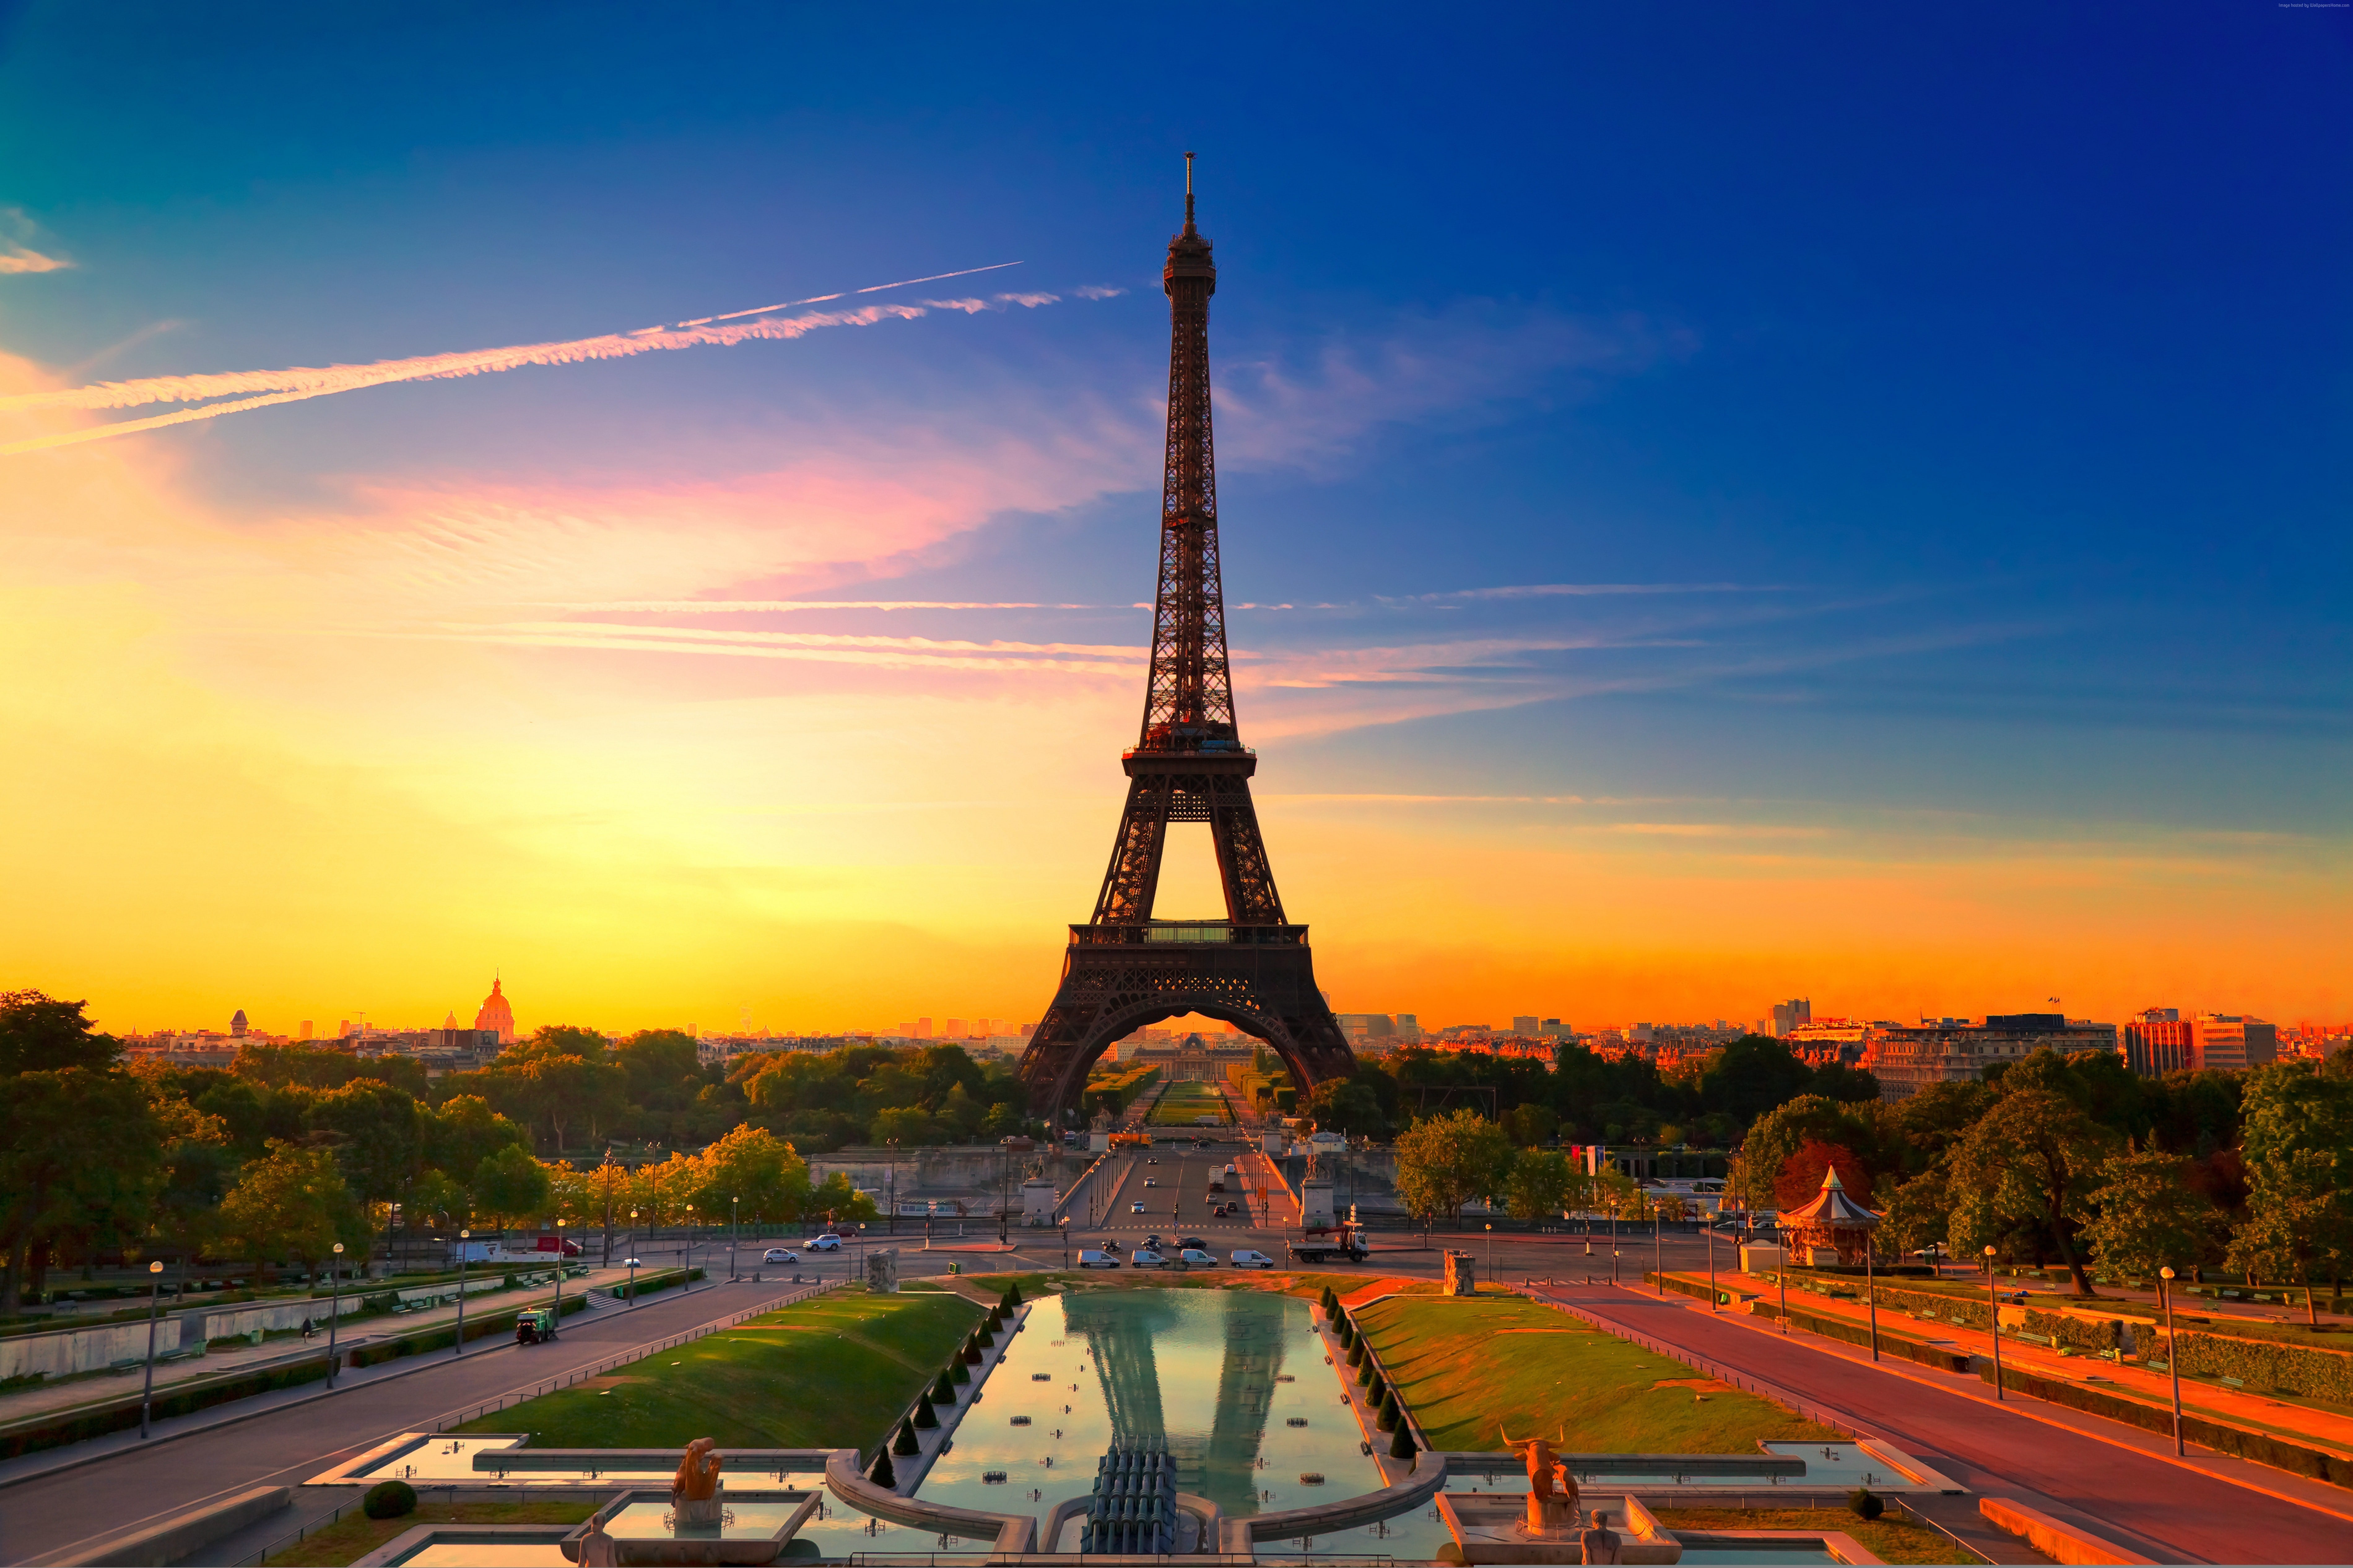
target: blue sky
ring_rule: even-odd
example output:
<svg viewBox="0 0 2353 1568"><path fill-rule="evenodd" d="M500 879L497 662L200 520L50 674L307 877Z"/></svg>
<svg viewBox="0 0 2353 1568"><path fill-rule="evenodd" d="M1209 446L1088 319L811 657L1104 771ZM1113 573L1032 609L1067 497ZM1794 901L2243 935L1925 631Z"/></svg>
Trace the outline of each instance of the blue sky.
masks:
<svg viewBox="0 0 2353 1568"><path fill-rule="evenodd" d="M634 567L583 573L550 537L473 534L478 622L528 602L815 597L1071 602L1103 609L680 615L599 610L604 624L1113 647L1141 640L1166 321L1155 276L1190 148L1221 273L1213 318L1228 584L1233 619L1280 869L1287 809L1319 847L1365 828L1416 898L1482 903L1489 855L1540 842L1549 886L1581 887L1576 832L1658 827L1661 861L1590 868L1611 900L1635 877L1732 877L1760 900L1662 947L1837 995L1853 932L1804 925L1765 956L1742 946L1782 875L1821 888L1793 836L1838 836L1837 880L1875 866L1911 969L1978 974L1928 1005L1998 1011L2031 983L1971 944L2023 942L2112 1007L2165 981L2116 957L2138 941L2097 910L2230 889L2179 952L2242 941L2275 952L2201 979L2200 1005L2327 1009L2353 1000L2308 962L2347 928L2347 540L2353 13L2273 6L1576 7L961 13L786 6L278 9L30 5L0 20L0 239L71 266L0 279L0 346L58 386L99 379L347 363L589 335L1008 259L1020 268L879 299L1036 290L1058 300L588 364L364 390L73 449L166 467L174 501L272 557L273 590L314 605L333 584L286 579L285 550L385 540L462 495L469 517L598 513L594 527L696 563L659 592L628 593ZM1134 702L1115 682L1065 708L1040 685L850 665L498 649L506 714L702 699L1014 706L1074 759L1115 748ZM1513 995L1445 988L1443 955L1399 956L1365 992L1424 984L1460 1005L1737 1010L1694 981L1659 993L1543 964L1594 932L1537 924ZM336 701L209 636L196 602L169 642L191 679L281 737ZM2014 908L1920 900L1955 857L2025 865L2111 845L2102 880L2013 929ZM1027 828L1041 910L1090 904L1116 779L1069 783L1069 819ZM339 757L380 757L463 682L438 667L332 740ZM794 465L818 465L840 502L771 561L755 545ZM903 488L915 522L862 531L860 485ZM1781 845L1694 871L1692 841L1755 834ZM1336 847L1302 856L1326 904L1356 897ZM167 591L128 545L75 573ZM678 851L788 871L795 850ZM2267 903L2301 935L2288 950L2240 916ZM635 798L579 804L637 827L662 806ZM1855 1011L1894 1004L1854 980Z"/></svg>

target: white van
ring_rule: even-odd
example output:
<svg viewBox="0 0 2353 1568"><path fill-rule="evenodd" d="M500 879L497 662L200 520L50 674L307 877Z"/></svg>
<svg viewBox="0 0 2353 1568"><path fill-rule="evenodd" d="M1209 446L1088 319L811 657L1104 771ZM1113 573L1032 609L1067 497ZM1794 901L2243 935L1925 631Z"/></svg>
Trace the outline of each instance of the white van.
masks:
<svg viewBox="0 0 2353 1568"><path fill-rule="evenodd" d="M1214 1255L1204 1249L1187 1247L1180 1252L1180 1263L1187 1268L1203 1267L1217 1268L1217 1261Z"/></svg>
<svg viewBox="0 0 2353 1568"><path fill-rule="evenodd" d="M1230 1256L1230 1261L1233 1267L1267 1268L1274 1266L1274 1260L1269 1256L1258 1251L1245 1248L1234 1251Z"/></svg>
<svg viewBox="0 0 2353 1568"><path fill-rule="evenodd" d="M1080 1253L1079 1267L1082 1268L1116 1268L1121 1267L1121 1260L1113 1254L1097 1249L1085 1249Z"/></svg>
<svg viewBox="0 0 2353 1568"><path fill-rule="evenodd" d="M1137 1247L1132 1255L1133 1266L1139 1268L1157 1268L1165 1266L1166 1260L1160 1253L1145 1247Z"/></svg>

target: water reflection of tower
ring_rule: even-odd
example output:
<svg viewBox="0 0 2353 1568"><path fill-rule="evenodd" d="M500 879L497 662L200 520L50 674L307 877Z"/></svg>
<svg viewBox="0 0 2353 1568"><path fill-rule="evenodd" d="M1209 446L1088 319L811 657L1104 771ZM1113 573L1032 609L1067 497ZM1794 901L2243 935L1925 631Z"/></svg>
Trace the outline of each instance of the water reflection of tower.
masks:
<svg viewBox="0 0 2353 1568"><path fill-rule="evenodd" d="M1258 1489L1255 1462L1262 1446L1283 1349L1282 1318L1287 1298L1222 1291L1224 1342L1215 1420L1199 1480L1193 1489L1217 1502L1229 1515L1255 1513Z"/></svg>
<svg viewBox="0 0 2353 1568"><path fill-rule="evenodd" d="M1256 1468L1282 1361L1284 1298L1223 1290L1196 1304L1218 1304L1221 1346L1218 1389L1210 1432L1172 1432L1168 1426L1154 1341L1163 1333L1179 1340L1186 1313L1172 1291L1127 1292L1107 1301L1079 1294L1063 1297L1068 1331L1085 1337L1102 1388L1111 1426L1111 1447L1165 1451L1176 1458L1179 1489L1208 1498L1231 1516L1258 1512Z"/></svg>

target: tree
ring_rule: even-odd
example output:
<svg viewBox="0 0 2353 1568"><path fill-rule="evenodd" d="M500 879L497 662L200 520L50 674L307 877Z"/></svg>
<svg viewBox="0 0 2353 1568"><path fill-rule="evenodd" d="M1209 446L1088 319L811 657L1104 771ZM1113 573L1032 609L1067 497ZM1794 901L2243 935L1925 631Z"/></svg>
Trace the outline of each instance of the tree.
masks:
<svg viewBox="0 0 2353 1568"><path fill-rule="evenodd" d="M1571 1175L1567 1157L1559 1152L1530 1149L1522 1152L1513 1163L1506 1187L1507 1210L1514 1218L1528 1221L1562 1215L1567 1205Z"/></svg>
<svg viewBox="0 0 2353 1568"><path fill-rule="evenodd" d="M1722 1110L1746 1124L1806 1091L1815 1074L1781 1040L1751 1034L1731 1043L1715 1056L1701 1076L1700 1091L1705 1109Z"/></svg>
<svg viewBox="0 0 2353 1568"><path fill-rule="evenodd" d="M1969 1130L1949 1157L1949 1170L1957 1199L1951 1238L1957 1255L2024 1234L2050 1245L2068 1269L2077 1296L2093 1297L2081 1231L2093 1214L2092 1198L2102 1166L2119 1141L2073 1101L2046 1088L2005 1093Z"/></svg>
<svg viewBox="0 0 2353 1568"><path fill-rule="evenodd" d="M1846 1147L1809 1138L1783 1162L1773 1186L1777 1208L1784 1212L1802 1206L1819 1194L1828 1172L1836 1169L1841 1184L1853 1202L1869 1207L1873 1191L1872 1174L1858 1157Z"/></svg>
<svg viewBox="0 0 2353 1568"><path fill-rule="evenodd" d="M1903 1181L1891 1191L1876 1237L1880 1248L1901 1257L1929 1248L1932 1244L1943 1247L1952 1231L1952 1201L1942 1165Z"/></svg>
<svg viewBox="0 0 2353 1568"><path fill-rule="evenodd" d="M2245 1081L2242 1149L2252 1186L2248 1219L2232 1241L2230 1261L2253 1275L2292 1279L2306 1288L2308 1313L2317 1321L2311 1285L2316 1274L2340 1279L2353 1246L2353 1080L2316 1071L2310 1064L2288 1063L2257 1069Z"/></svg>
<svg viewBox="0 0 2353 1568"><path fill-rule="evenodd" d="M78 1068L99 1072L111 1067L119 1046L112 1037L99 1033L86 1016L87 1001L68 1002L49 997L36 989L0 992L0 1077L14 1077L26 1072L64 1070Z"/></svg>
<svg viewBox="0 0 2353 1568"><path fill-rule="evenodd" d="M473 1203L466 1187L438 1168L426 1171L409 1188L404 1199L404 1222L412 1226L419 1220L441 1219L446 1229L462 1229L470 1225Z"/></svg>
<svg viewBox="0 0 2353 1568"><path fill-rule="evenodd" d="M2116 1273L2151 1278L2168 1265L2185 1273L2213 1252L2224 1216L2189 1183L2189 1160L2156 1151L2114 1155L2103 1164L2093 1200L2098 1214L2084 1229L2084 1238L2104 1268Z"/></svg>
<svg viewBox="0 0 2353 1568"><path fill-rule="evenodd" d="M704 1173L696 1206L715 1214L736 1214L743 1219L764 1223L790 1221L800 1217L811 1191L807 1166L791 1145L763 1129L745 1124L737 1126L699 1157Z"/></svg>
<svg viewBox="0 0 2353 1568"><path fill-rule="evenodd" d="M834 1223L850 1223L873 1220L879 1217L879 1211L870 1197L853 1187L844 1173L836 1170L809 1194L807 1212L811 1215L827 1215Z"/></svg>
<svg viewBox="0 0 2353 1568"><path fill-rule="evenodd" d="M425 1118L413 1096L379 1080L362 1079L325 1093L311 1103L307 1119L313 1130L332 1135L332 1143L348 1184L364 1200L391 1204L422 1170L425 1144Z"/></svg>
<svg viewBox="0 0 2353 1568"><path fill-rule="evenodd" d="M1840 1148L1865 1172L1880 1162L1879 1148L1888 1140L1882 1108L1845 1103L1812 1095L1801 1095L1771 1109L1755 1122L1742 1143L1737 1175L1737 1196L1749 1208L1770 1209L1783 1206L1777 1190L1783 1169L1806 1143L1814 1142ZM1818 1167L1813 1174L1818 1186L1821 1172Z"/></svg>
<svg viewBox="0 0 2353 1568"><path fill-rule="evenodd" d="M37 1275L30 1284L37 1292L49 1247L70 1236L111 1236L126 1241L144 1233L161 1173L161 1131L143 1085L121 1070L71 1067L26 1071L0 1078L0 1246L6 1247L5 1269L0 1271L0 1311L17 1312L31 1260Z"/></svg>
<svg viewBox="0 0 2353 1568"><path fill-rule="evenodd" d="M1464 1203L1494 1191L1513 1152L1503 1129L1466 1108L1450 1114L1419 1121L1396 1139L1397 1191L1410 1213L1428 1218L1441 1214L1457 1223Z"/></svg>
<svg viewBox="0 0 2353 1568"><path fill-rule="evenodd" d="M485 1157L504 1147L527 1145L527 1136L512 1120L494 1111L483 1097L470 1094L453 1097L439 1107L424 1126L426 1163L463 1181L470 1178Z"/></svg>
<svg viewBox="0 0 2353 1568"><path fill-rule="evenodd" d="M485 1157L478 1165L470 1189L476 1209L504 1223L534 1218L546 1210L553 1189L546 1170L521 1145L508 1145Z"/></svg>
<svg viewBox="0 0 2353 1568"><path fill-rule="evenodd" d="M275 1257L300 1260L307 1270L330 1255L335 1241L359 1246L366 1241L365 1220L331 1152L276 1141L263 1159L248 1165L221 1205L223 1231L261 1267Z"/></svg>
<svg viewBox="0 0 2353 1568"><path fill-rule="evenodd" d="M1387 1131L1388 1124L1375 1090L1353 1079L1342 1078L1318 1083L1308 1096L1308 1110L1319 1128L1358 1135L1378 1137Z"/></svg>

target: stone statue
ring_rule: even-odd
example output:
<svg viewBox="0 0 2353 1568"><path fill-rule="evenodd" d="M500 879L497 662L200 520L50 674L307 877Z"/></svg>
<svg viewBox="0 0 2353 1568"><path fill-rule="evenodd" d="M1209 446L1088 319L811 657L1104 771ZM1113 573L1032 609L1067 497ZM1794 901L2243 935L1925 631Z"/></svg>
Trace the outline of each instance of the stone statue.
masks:
<svg viewBox="0 0 2353 1568"><path fill-rule="evenodd" d="M579 1542L577 1562L581 1568L617 1568L620 1561L617 1542L605 1531L602 1522L592 1522L587 1532Z"/></svg>
<svg viewBox="0 0 2353 1568"><path fill-rule="evenodd" d="M1530 1532L1539 1534L1573 1528L1581 1510L1581 1495L1573 1473L1558 1454L1552 1441L1537 1437L1513 1441L1505 1429L1503 1434L1505 1447L1522 1455L1526 1466L1529 1482L1526 1527Z"/></svg>
<svg viewBox="0 0 2353 1568"><path fill-rule="evenodd" d="M671 1499L676 1523L681 1526L691 1524L718 1524L722 1520L724 1500L721 1494L721 1472L724 1462L711 1437L699 1437L688 1445L673 1480Z"/></svg>
<svg viewBox="0 0 2353 1568"><path fill-rule="evenodd" d="M1580 1534L1581 1561L1588 1564L1616 1564L1621 1562L1622 1538L1608 1527L1606 1510L1596 1510L1592 1517L1592 1524Z"/></svg>

